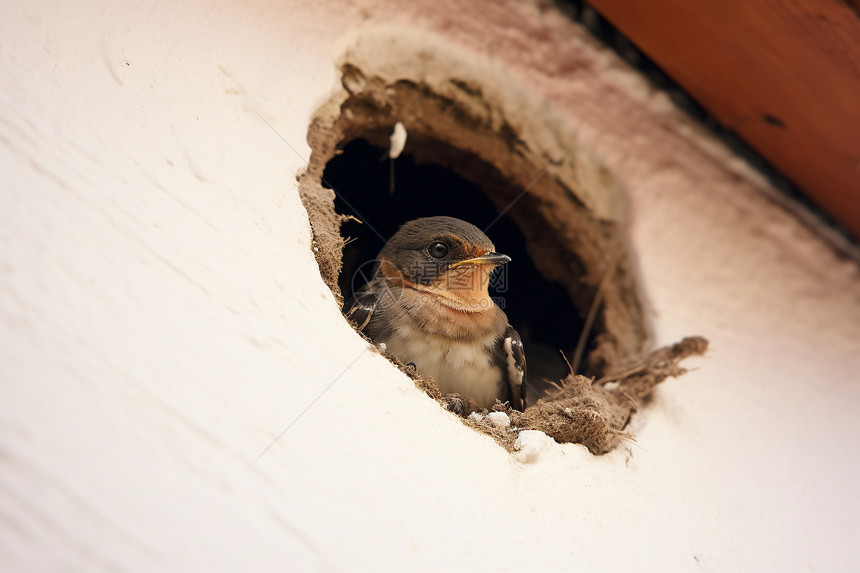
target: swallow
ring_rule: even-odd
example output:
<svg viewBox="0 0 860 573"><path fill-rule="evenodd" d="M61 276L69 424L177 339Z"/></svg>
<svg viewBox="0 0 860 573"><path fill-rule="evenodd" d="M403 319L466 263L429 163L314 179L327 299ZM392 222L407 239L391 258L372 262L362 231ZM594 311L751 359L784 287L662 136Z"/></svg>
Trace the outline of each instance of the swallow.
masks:
<svg viewBox="0 0 860 573"><path fill-rule="evenodd" d="M481 408L491 409L497 399L518 410L524 410L526 403L526 364L522 340L502 309L490 297L488 289L492 270L512 260L508 256L498 253L489 238L474 225L455 218L439 216L412 220L404 224L386 243L377 256L372 278L352 299L345 310L347 316L361 332L405 364L413 365L420 375L432 378L443 394L458 394Z"/></svg>

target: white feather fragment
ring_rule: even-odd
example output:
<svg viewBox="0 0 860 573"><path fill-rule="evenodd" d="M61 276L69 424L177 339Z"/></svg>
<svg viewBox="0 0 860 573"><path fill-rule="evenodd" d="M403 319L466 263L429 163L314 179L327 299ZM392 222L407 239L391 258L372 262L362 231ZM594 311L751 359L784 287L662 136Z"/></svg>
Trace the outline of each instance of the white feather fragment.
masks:
<svg viewBox="0 0 860 573"><path fill-rule="evenodd" d="M407 132L402 122L397 122L390 137L390 144L389 155L390 159L394 159L398 158L404 149L407 138Z"/></svg>
<svg viewBox="0 0 860 573"><path fill-rule="evenodd" d="M504 412L490 412L487 416L488 420L495 426L499 428L505 428L510 427L510 419L508 415Z"/></svg>

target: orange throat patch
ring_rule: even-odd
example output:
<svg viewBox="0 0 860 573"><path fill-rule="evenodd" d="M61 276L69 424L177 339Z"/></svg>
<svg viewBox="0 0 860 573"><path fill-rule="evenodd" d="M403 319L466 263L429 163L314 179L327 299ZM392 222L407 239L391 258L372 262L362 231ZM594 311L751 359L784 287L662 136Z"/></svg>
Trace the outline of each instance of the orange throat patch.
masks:
<svg viewBox="0 0 860 573"><path fill-rule="evenodd" d="M470 264L456 267L443 273L429 285L410 284L409 286L438 296L445 305L454 309L467 313L484 312L496 306L488 293L489 280L493 267L489 265L474 265Z"/></svg>

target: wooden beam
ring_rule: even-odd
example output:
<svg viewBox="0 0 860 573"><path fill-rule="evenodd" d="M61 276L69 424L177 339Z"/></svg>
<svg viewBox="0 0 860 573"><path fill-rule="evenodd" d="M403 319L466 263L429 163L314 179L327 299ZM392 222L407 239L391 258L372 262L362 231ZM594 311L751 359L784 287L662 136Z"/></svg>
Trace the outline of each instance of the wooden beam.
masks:
<svg viewBox="0 0 860 573"><path fill-rule="evenodd" d="M777 0L725 0L718 2L692 2L688 0L654 0L647 2L616 0L592 0L597 9L729 129L734 130L769 161L801 187L805 193L860 238L860 17L857 0L796 0L788 3Z"/></svg>

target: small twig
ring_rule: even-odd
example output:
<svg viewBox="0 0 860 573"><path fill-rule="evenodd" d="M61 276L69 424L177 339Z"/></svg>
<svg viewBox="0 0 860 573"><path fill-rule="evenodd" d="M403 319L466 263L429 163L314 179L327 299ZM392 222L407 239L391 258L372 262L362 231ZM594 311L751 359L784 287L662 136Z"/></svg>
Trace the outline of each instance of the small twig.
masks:
<svg viewBox="0 0 860 573"><path fill-rule="evenodd" d="M544 382L554 387L559 391L563 391L563 387L554 381L548 379L544 379Z"/></svg>
<svg viewBox="0 0 860 573"><path fill-rule="evenodd" d="M639 403L635 398L625 391L621 391L622 395L628 399L632 404L634 408L634 410L638 410L640 405L639 404Z"/></svg>
<svg viewBox="0 0 860 573"><path fill-rule="evenodd" d="M621 251L619 250L614 256L598 286L598 288L586 319L575 350L572 361L574 374L578 370L582 357L587 339L597 315L597 312L602 302L605 295L606 288L621 258Z"/></svg>
<svg viewBox="0 0 860 573"><path fill-rule="evenodd" d="M603 384L607 382L614 381L620 381L649 368L651 364L642 364L624 372L616 374L604 376L593 383L599 384Z"/></svg>
<svg viewBox="0 0 860 573"><path fill-rule="evenodd" d="M569 369L569 373L571 374L575 373L573 368L570 362L567 358L563 350L559 349L559 351L562 357Z"/></svg>

